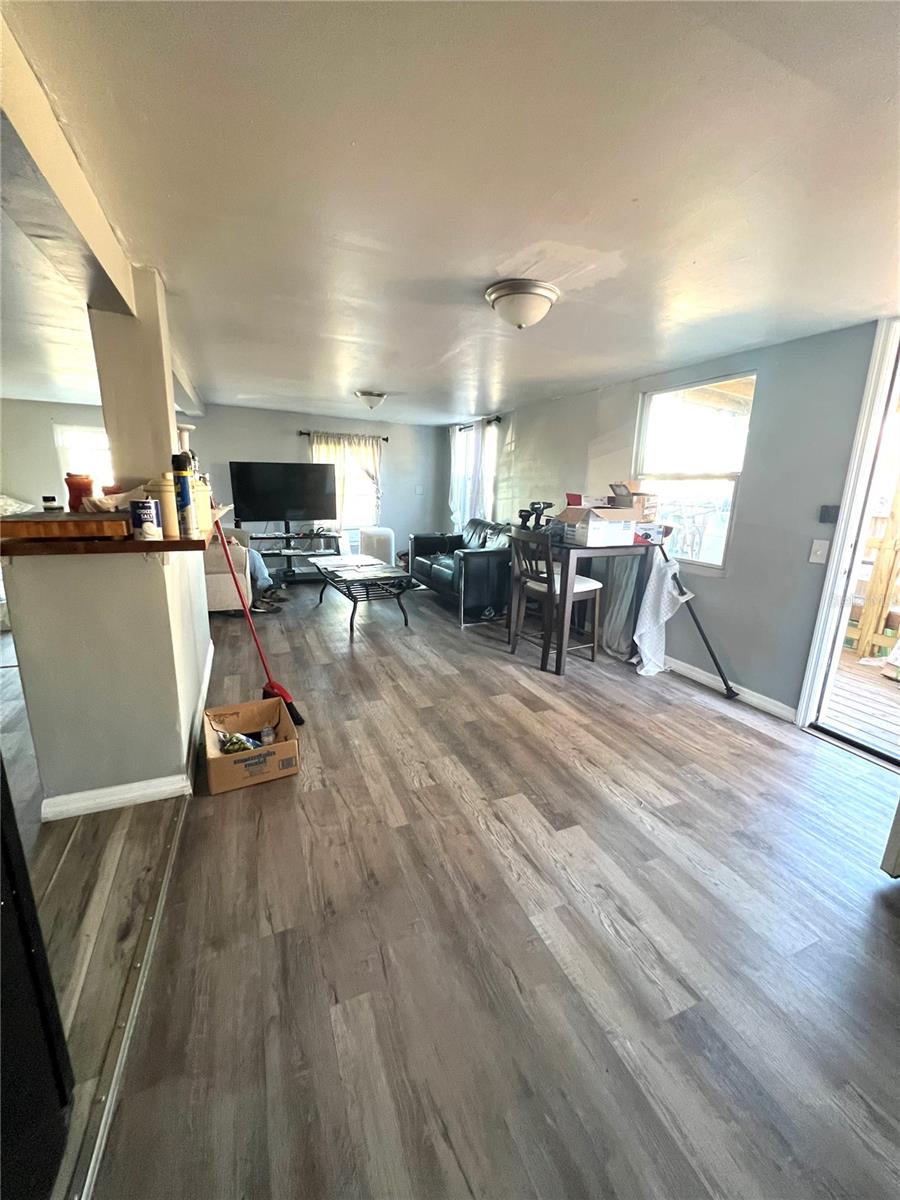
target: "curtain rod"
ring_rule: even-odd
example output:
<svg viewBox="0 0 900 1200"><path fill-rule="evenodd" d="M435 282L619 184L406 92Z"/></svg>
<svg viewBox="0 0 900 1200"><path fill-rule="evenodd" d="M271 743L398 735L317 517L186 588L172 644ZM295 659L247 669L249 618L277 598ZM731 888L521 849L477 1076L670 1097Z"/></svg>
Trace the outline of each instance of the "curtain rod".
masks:
<svg viewBox="0 0 900 1200"><path fill-rule="evenodd" d="M484 424L488 425L496 423L501 423L503 417L499 416L494 416L484 420ZM460 432L474 427L474 423L467 425L461 425L457 427Z"/></svg>
<svg viewBox="0 0 900 1200"><path fill-rule="evenodd" d="M339 437L344 436L377 436L375 435L359 435L340 433L331 433L328 431L321 431L326 433L326 435ZM311 437L313 432L314 431L298 430L298 436ZM379 439L385 443L389 442L389 436L384 436Z"/></svg>

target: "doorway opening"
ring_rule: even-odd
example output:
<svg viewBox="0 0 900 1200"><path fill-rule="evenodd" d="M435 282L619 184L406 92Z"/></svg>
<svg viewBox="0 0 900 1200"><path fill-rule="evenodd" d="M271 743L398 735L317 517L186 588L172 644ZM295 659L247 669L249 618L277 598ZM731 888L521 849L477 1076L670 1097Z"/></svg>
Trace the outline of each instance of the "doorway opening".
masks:
<svg viewBox="0 0 900 1200"><path fill-rule="evenodd" d="M797 722L822 731L900 767L900 380L898 376L899 321L880 322L851 465L845 490Z"/></svg>

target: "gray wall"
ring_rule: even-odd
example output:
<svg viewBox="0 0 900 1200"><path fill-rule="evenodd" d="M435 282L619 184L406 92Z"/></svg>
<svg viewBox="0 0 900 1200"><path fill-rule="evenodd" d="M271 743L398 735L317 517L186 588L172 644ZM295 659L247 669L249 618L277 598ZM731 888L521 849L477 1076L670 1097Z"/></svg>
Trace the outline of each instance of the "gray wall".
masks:
<svg viewBox="0 0 900 1200"><path fill-rule="evenodd" d="M189 418L198 426L191 439L204 469L210 472L214 494L219 502L231 502L229 460L238 459L269 461L309 461L310 439L296 436L299 429L382 435L390 437L382 452L382 524L395 530L397 550L405 548L410 533L447 528L446 487L442 496L437 482L443 470L445 431L441 428L338 419L296 413L214 406L201 418Z"/></svg>
<svg viewBox="0 0 900 1200"><path fill-rule="evenodd" d="M565 490L606 493L609 482L630 476L640 393L685 385L722 375L758 373L743 475L734 513L732 537L723 573L684 568L685 581L696 593L695 606L729 674L742 685L791 707L797 705L826 568L807 562L812 539L833 536L833 527L817 523L818 506L840 501L864 388L876 326L869 324L700 363L694 366L621 384L573 400L527 405L505 418L497 481L497 513L508 520L523 503L537 498L563 502ZM709 671L712 667L684 610L668 625L667 652L672 657Z"/></svg>
<svg viewBox="0 0 900 1200"><path fill-rule="evenodd" d="M54 424L103 427L102 409L98 406L73 405L4 398L0 403L0 492L40 505L42 494L56 494L65 504L66 490L57 455L53 428Z"/></svg>
<svg viewBox="0 0 900 1200"><path fill-rule="evenodd" d="M448 442L445 428L323 418L295 413L215 406L204 417L188 419L198 426L192 440L205 470L210 470L214 494L222 502L231 502L228 461L239 458L278 461L308 461L310 440L297 437L299 428L388 435L390 442L384 447L382 523L395 530L398 550L406 545L409 533L449 529L447 498L449 483ZM41 494L53 493L65 498L65 489L57 458L53 429L54 423L102 427L102 410L98 407L4 399L0 405L1 456L0 461L0 491L40 505Z"/></svg>

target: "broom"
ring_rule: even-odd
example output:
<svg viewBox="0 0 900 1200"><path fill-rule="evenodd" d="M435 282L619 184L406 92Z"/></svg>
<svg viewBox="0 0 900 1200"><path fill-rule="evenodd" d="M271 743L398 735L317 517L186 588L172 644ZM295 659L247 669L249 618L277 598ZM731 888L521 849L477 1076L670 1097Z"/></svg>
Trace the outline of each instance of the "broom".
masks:
<svg viewBox="0 0 900 1200"><path fill-rule="evenodd" d="M263 699L280 698L284 703L294 724L299 727L305 723L294 702L291 693L280 683L274 680L267 660L258 636L253 619L233 563L229 547L221 526L220 519L215 519L214 525L222 546L244 615L248 625L266 676L266 682L262 691Z"/></svg>

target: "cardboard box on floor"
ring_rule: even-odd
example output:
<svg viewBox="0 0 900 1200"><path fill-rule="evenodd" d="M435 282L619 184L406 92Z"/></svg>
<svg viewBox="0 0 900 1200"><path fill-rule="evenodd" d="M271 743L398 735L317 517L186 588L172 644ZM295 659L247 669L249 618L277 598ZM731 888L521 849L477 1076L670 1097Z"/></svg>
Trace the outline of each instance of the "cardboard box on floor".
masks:
<svg viewBox="0 0 900 1200"><path fill-rule="evenodd" d="M276 698L215 707L204 711L204 724L209 793L216 794L296 774L299 770L299 736L282 699ZM272 744L234 754L223 754L217 732L258 734L266 724L274 728L276 741Z"/></svg>

